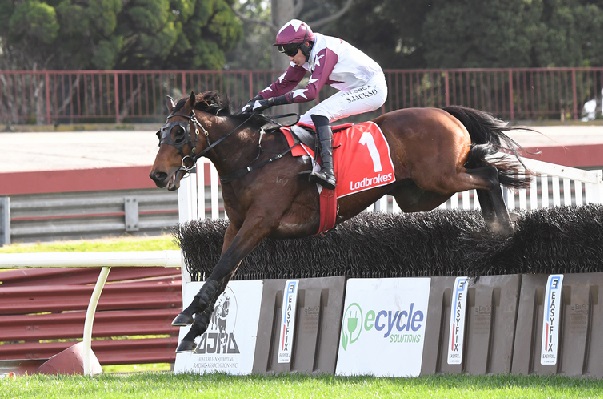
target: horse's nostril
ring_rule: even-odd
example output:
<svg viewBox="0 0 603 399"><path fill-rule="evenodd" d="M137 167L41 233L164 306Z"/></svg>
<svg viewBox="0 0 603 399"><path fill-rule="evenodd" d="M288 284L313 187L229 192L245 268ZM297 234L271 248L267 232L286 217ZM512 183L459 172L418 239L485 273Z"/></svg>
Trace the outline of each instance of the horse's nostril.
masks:
<svg viewBox="0 0 603 399"><path fill-rule="evenodd" d="M167 173L159 171L154 171L150 173L150 178L155 181L164 181L167 177Z"/></svg>

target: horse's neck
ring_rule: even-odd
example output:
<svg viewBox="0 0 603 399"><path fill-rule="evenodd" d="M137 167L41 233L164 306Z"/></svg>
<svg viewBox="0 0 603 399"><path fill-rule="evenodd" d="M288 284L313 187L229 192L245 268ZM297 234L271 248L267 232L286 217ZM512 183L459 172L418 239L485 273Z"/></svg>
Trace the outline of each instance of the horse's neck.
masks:
<svg viewBox="0 0 603 399"><path fill-rule="evenodd" d="M210 143L215 143L222 139L208 154L207 156L216 168L219 174L224 175L232 173L240 169L248 166L257 158L259 149L259 132L251 128L246 128L242 129L238 127L239 123L233 121L227 117L219 117L213 116L200 123L204 124L207 123Z"/></svg>

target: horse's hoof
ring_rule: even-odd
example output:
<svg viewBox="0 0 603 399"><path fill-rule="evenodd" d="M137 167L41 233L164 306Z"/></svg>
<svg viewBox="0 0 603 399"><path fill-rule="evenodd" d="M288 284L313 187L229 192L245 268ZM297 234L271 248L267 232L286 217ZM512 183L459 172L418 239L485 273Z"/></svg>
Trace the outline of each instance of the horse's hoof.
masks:
<svg viewBox="0 0 603 399"><path fill-rule="evenodd" d="M172 322L172 326L183 327L183 326L187 326L192 324L194 320L192 316L187 315L183 313L181 313L176 316Z"/></svg>
<svg viewBox="0 0 603 399"><path fill-rule="evenodd" d="M179 343L179 344L176 350L176 353L191 352L193 352L196 346L194 342L195 341L183 340Z"/></svg>

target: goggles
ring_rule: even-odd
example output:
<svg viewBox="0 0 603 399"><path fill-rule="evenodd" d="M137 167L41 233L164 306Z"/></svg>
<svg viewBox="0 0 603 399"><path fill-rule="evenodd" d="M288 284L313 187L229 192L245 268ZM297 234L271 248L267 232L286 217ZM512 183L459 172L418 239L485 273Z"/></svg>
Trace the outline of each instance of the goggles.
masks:
<svg viewBox="0 0 603 399"><path fill-rule="evenodd" d="M290 57L292 57L296 55L301 46L301 43L289 43L287 44L281 45L277 45L277 47L278 51L285 54Z"/></svg>

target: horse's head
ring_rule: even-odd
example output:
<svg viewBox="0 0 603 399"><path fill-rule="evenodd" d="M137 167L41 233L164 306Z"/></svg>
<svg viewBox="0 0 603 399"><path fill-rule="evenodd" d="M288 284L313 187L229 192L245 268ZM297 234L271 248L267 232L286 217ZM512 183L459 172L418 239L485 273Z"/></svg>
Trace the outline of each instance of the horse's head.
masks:
<svg viewBox="0 0 603 399"><path fill-rule="evenodd" d="M202 103L197 108L210 112L214 110L216 115L222 109L220 101L210 101L219 99L214 91L197 95L192 91L190 97L181 99L177 103L168 95L166 103L169 113L164 125L157 133L159 141L159 149L150 173L150 177L158 187L166 187L171 191L178 189L182 177L194 167L197 159L205 154L209 141L209 133L197 118L195 104Z"/></svg>

